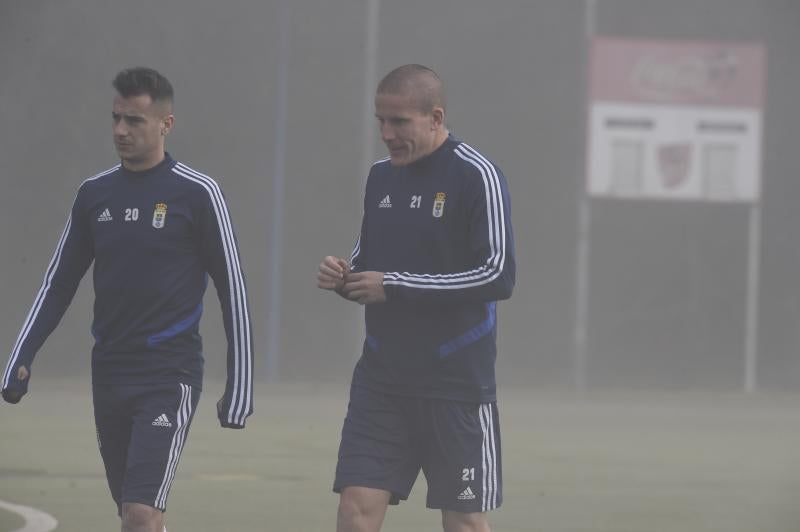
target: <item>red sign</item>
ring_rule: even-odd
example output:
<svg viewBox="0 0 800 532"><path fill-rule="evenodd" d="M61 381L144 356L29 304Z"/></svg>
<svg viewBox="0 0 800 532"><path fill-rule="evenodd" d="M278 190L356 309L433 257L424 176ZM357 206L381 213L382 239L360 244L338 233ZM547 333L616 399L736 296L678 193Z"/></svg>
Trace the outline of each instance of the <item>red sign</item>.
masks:
<svg viewBox="0 0 800 532"><path fill-rule="evenodd" d="M658 167L662 184L665 189L674 189L678 188L687 182L690 173L691 159L690 159L692 146L688 143L681 143L677 144L666 144L658 147Z"/></svg>
<svg viewBox="0 0 800 532"><path fill-rule="evenodd" d="M591 99L595 101L711 105L717 107L761 108L763 104L763 87L765 52L763 45L735 43L669 42L598 37L594 40L591 80Z"/></svg>

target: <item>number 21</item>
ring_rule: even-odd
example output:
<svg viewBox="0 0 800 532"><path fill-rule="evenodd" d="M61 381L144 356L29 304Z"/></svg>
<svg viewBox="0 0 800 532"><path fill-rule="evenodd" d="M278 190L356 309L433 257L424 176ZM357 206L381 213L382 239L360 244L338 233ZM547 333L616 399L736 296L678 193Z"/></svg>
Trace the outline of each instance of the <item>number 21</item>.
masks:
<svg viewBox="0 0 800 532"><path fill-rule="evenodd" d="M421 204L421 200L422 196L420 195L412 195L411 199L410 208L420 208Z"/></svg>
<svg viewBox="0 0 800 532"><path fill-rule="evenodd" d="M467 481L474 480L475 478L475 469L474 467L472 468L464 468L462 471L462 481Z"/></svg>

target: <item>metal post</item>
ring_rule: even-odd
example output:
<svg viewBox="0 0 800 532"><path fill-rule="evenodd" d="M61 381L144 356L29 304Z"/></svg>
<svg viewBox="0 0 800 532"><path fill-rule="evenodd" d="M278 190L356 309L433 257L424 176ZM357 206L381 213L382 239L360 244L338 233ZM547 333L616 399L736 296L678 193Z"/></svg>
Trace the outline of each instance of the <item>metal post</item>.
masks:
<svg viewBox="0 0 800 532"><path fill-rule="evenodd" d="M379 26L380 0L367 0L365 24L365 44L363 90L361 159L357 172L358 178L357 185L361 191L365 186L369 170L375 159L375 149L377 133L376 122L374 114L374 90L377 83L377 67L379 48ZM362 306L358 306L358 310L354 312L357 322L353 328L354 334L352 345L354 357L358 359L361 355L360 343L365 333L364 316L364 310ZM363 205L359 201L356 212L361 212ZM362 194L357 194L353 196L360 199Z"/></svg>
<svg viewBox="0 0 800 532"><path fill-rule="evenodd" d="M282 270L284 243L284 219L285 173L289 62L289 47L291 9L289 0L281 0L280 5L278 35L278 67L276 77L275 147L273 173L273 187L271 215L271 233L268 262L270 266L270 274L268 288L268 317L266 346L265 376L268 382L274 382L279 379L281 350Z"/></svg>
<svg viewBox="0 0 800 532"><path fill-rule="evenodd" d="M578 246L576 256L576 286L575 321L573 333L574 350L573 363L573 379L576 392L581 395L586 391L587 383L587 366L588 362L587 347L587 334L589 283L589 266L590 244L591 210L590 200L587 194L585 181L587 175L586 166L588 162L585 154L580 196L578 227ZM586 92L584 117L587 142L583 153L588 153L588 129L590 108L589 103L590 80L589 73L591 64L590 57L592 42L595 32L597 0L585 0L585 28L584 61L583 68Z"/></svg>
<svg viewBox="0 0 800 532"><path fill-rule="evenodd" d="M745 346L744 385L746 393L755 393L757 386L757 361L759 305L760 250L761 232L761 208L756 202L751 208L749 228L749 246L747 294L746 331Z"/></svg>
<svg viewBox="0 0 800 532"><path fill-rule="evenodd" d="M364 78L363 93L362 147L361 162L358 171L362 177L359 184L363 186L369 169L374 161L375 141L377 133L374 114L374 88L377 82L376 78L379 41L378 39L380 0L367 0L365 36Z"/></svg>

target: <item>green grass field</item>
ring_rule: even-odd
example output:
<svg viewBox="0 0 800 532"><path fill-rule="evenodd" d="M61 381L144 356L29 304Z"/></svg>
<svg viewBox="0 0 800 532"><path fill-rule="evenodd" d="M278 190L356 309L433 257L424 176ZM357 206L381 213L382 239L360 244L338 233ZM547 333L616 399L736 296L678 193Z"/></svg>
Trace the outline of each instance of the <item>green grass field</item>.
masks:
<svg viewBox="0 0 800 532"><path fill-rule="evenodd" d="M800 528L800 396L746 396L734 394L598 393L580 400L567 395L508 388L501 390L500 402L506 503L490 517L495 532L797 532ZM169 532L333 531L337 497L330 491L341 423L346 407L346 383L258 385L256 412L245 431L222 430L217 424L213 406L221 390L218 383L207 383L169 500L168 519ZM54 515L62 532L106 532L119 529L114 506L108 494L95 439L88 380L33 380L31 392L18 406L0 405L0 500L35 507ZM424 509L425 481L420 477L409 501L390 509L383 529L387 532L438 531L440 513ZM0 510L0 532L16 530L23 522L18 516Z"/></svg>

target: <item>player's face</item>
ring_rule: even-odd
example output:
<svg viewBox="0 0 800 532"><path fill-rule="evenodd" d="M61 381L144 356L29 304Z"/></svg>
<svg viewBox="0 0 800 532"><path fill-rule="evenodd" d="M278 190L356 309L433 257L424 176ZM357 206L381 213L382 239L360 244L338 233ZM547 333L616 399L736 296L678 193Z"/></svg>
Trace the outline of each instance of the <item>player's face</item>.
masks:
<svg viewBox="0 0 800 532"><path fill-rule="evenodd" d="M124 98L118 94L114 99L112 115L113 125L113 138L116 149L124 167L131 170L145 170L153 167L163 159L164 153L165 138L173 123L174 119L170 113L167 104L154 103L149 95L145 94L128 98Z"/></svg>
<svg viewBox="0 0 800 532"><path fill-rule="evenodd" d="M381 137L389 151L392 166L404 166L430 154L438 147L443 119L443 111L437 107L432 113L423 112L411 94L405 92L401 93L377 93L375 100L375 115L379 123Z"/></svg>

